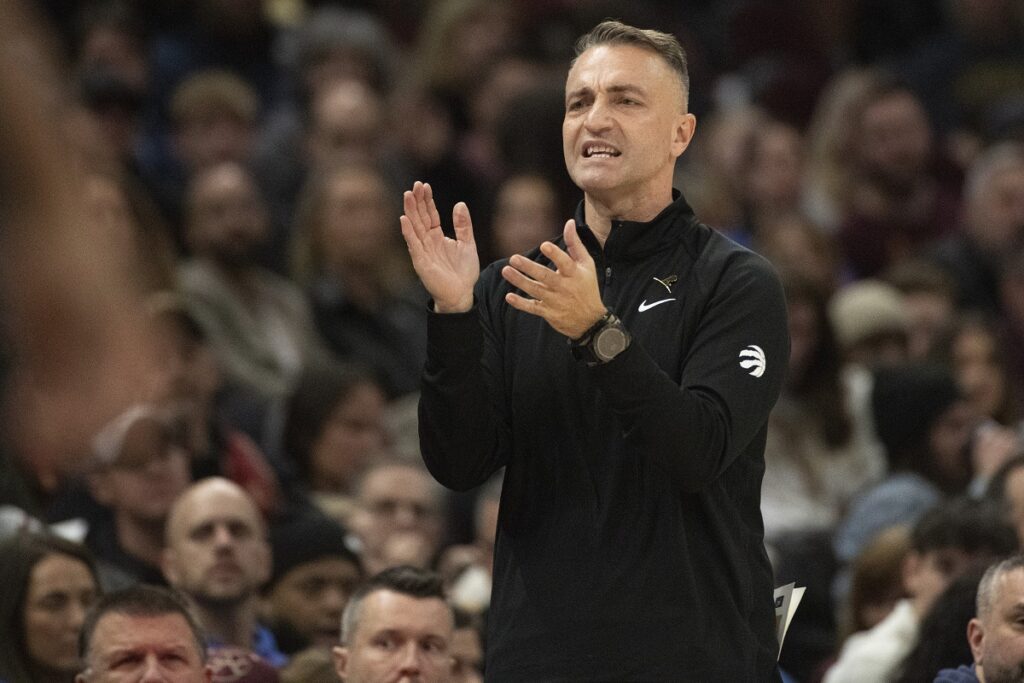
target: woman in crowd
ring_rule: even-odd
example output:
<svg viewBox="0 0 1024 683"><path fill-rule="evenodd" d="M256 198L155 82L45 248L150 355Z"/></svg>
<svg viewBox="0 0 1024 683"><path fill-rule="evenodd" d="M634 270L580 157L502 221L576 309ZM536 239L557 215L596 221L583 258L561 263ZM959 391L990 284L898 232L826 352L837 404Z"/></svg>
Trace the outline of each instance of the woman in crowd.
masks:
<svg viewBox="0 0 1024 683"><path fill-rule="evenodd" d="M370 458L384 448L386 440L384 421L385 396L380 386L368 371L352 366L313 367L301 376L287 407L283 442L285 453L294 467L301 483L314 494L349 494L358 475Z"/></svg>
<svg viewBox="0 0 1024 683"><path fill-rule="evenodd" d="M0 631L0 680L9 683L70 683L79 669L78 636L87 610L97 596L99 587L95 566L87 550L82 546L54 536L24 533L0 544Z"/></svg>

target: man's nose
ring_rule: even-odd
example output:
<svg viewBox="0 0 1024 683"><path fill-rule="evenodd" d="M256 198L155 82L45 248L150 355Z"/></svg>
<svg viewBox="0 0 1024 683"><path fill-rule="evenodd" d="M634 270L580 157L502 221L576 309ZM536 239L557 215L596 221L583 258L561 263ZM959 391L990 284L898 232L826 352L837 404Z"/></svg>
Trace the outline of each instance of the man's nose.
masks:
<svg viewBox="0 0 1024 683"><path fill-rule="evenodd" d="M606 129L610 127L611 121L609 103L599 96L591 105L586 113L584 123L587 130L593 132L598 132Z"/></svg>
<svg viewBox="0 0 1024 683"><path fill-rule="evenodd" d="M406 643L401 652L400 669L401 674L407 676L419 675L422 668L422 653L417 643L413 641Z"/></svg>
<svg viewBox="0 0 1024 683"><path fill-rule="evenodd" d="M164 675L159 660L155 654L149 654L144 663L144 667L140 678L138 679L139 683L160 683L167 680Z"/></svg>

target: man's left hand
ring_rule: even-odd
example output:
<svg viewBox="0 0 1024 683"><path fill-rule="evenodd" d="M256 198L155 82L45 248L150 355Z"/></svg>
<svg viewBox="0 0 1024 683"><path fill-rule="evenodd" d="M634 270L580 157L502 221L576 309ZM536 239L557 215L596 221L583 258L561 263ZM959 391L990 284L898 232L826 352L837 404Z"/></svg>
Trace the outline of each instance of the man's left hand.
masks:
<svg viewBox="0 0 1024 683"><path fill-rule="evenodd" d="M554 270L519 255L512 256L508 265L502 269L502 276L510 283L529 296L529 298L513 293L506 294L507 303L518 310L541 317L555 330L571 339L577 339L605 315L606 309L601 299L595 263L578 236L574 220L570 219L565 225L564 234L567 252L547 240L539 249L554 264Z"/></svg>

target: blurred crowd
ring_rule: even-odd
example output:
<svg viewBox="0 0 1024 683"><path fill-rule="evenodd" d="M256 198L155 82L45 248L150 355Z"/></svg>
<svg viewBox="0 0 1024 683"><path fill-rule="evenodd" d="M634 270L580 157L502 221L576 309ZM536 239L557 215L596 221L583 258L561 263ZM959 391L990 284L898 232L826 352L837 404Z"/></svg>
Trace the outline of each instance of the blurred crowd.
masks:
<svg viewBox="0 0 1024 683"><path fill-rule="evenodd" d="M62 432L61 411L17 429L26 396L18 380L43 347L24 340L18 288L4 290L5 429L0 432L0 633L0 681L68 681L79 665L77 631L96 596L142 583L172 586L192 598L211 653L244 654L252 680L332 681L343 605L362 580L399 565L435 570L457 612L459 680L480 680L500 480L463 494L443 491L425 471L418 456L416 394L426 349L426 299L400 242L401 193L416 180L430 181L443 218L457 201L467 201L484 262L528 251L558 233L580 197L565 173L560 137L564 82L575 38L606 17L675 33L687 49L698 134L677 168L677 184L700 219L771 260L785 282L792 346L787 384L770 420L762 499L766 541L779 583L808 586L782 651L782 665L797 681L932 681L939 669L973 662L965 633L983 568L1020 550L1024 526L1024 6L1017 0L631 2L504 0L38 0L38 27L7 40L6 65L37 74L37 59L55 60L52 139L59 140L59 164L80 187L70 213L83 225L81 254L93 243L118 244L128 310L145 326L148 360L141 387L61 458L40 456L48 432ZM24 222L17 180L32 165L7 155L0 163L0 233ZM119 383L119 366L95 362L96 379L78 398ZM21 97L15 86L0 89L0 109Z"/></svg>

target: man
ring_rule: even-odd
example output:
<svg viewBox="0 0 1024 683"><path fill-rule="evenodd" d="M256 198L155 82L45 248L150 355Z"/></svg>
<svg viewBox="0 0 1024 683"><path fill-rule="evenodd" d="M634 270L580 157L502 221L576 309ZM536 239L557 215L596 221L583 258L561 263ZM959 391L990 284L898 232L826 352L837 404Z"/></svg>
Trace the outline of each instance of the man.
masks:
<svg viewBox="0 0 1024 683"><path fill-rule="evenodd" d="M208 478L193 485L176 501L168 518L162 568L168 583L193 601L206 634L208 647L234 646L248 648L274 666L282 666L286 661L270 631L258 623L259 590L269 577L271 566L271 553L263 520L254 502L237 484L222 478Z"/></svg>
<svg viewBox="0 0 1024 683"><path fill-rule="evenodd" d="M1018 142L1003 142L985 149L970 167L964 185L963 228L935 248L935 259L955 278L960 296L960 305L964 308L977 308L995 315L1000 314L999 272L1006 256L1024 245L1024 145Z"/></svg>
<svg viewBox="0 0 1024 683"><path fill-rule="evenodd" d="M426 683L447 681L452 669L452 661L449 651L454 625L452 610L446 602L440 578L428 571L405 566L391 568L373 577L352 595L343 615L341 645L333 649L337 674L346 683L393 683L410 680Z"/></svg>
<svg viewBox="0 0 1024 683"><path fill-rule="evenodd" d="M411 565L423 568L430 566L441 544L443 491L419 463L391 458L382 458L374 463L364 472L356 486L356 507L350 519L351 528L360 542L360 558L369 576L396 565Z"/></svg>
<svg viewBox="0 0 1024 683"><path fill-rule="evenodd" d="M975 665L939 671L935 683L1015 683L1024 680L1024 630L1020 626L1024 592L1024 555L1017 555L992 566L987 570L978 587L976 617L969 621L967 635Z"/></svg>
<svg viewBox="0 0 1024 683"><path fill-rule="evenodd" d="M311 646L332 646L338 642L341 615L347 601L362 579L360 559L347 547L345 532L336 522L325 517L309 514L275 526L270 535L273 559L273 570L270 580L264 589L264 616L282 650L287 654L293 654Z"/></svg>
<svg viewBox="0 0 1024 683"><path fill-rule="evenodd" d="M201 171L193 178L186 196L186 237L195 257L181 266L179 274L181 287L189 309L206 334L225 372L225 378L231 387L266 399L284 396L303 367L324 352L314 327L310 307L297 286L260 266L257 260L259 249L269 235L268 213L256 184L248 170L235 162L223 162Z"/></svg>
<svg viewBox="0 0 1024 683"><path fill-rule="evenodd" d="M485 666L490 680L777 680L771 569L764 551L759 499L768 413L778 396L789 351L782 289L768 263L700 223L672 185L675 162L691 141L696 119L686 111L688 84L684 54L674 37L606 21L580 40L566 86L563 150L570 175L585 197L557 243L493 265L480 275L468 208L460 202L453 211L455 239L444 238L429 186L418 183L404 197L402 228L417 273L433 298L420 418L422 452L433 475L449 488L470 489L505 465Z"/></svg>
<svg viewBox="0 0 1024 683"><path fill-rule="evenodd" d="M984 502L962 498L936 505L915 524L911 534L911 548L903 564L903 587L909 598L899 601L887 617L870 630L853 635L845 643L838 660L824 677L825 683L881 682L896 680L902 662L918 641L919 627L934 602L950 583L974 563L986 563L1013 553L1018 546L1015 532L994 507Z"/></svg>
<svg viewBox="0 0 1024 683"><path fill-rule="evenodd" d="M76 683L114 683L118 681L160 680L170 683L208 683L211 679L200 628L184 600L175 593L166 589L144 585L138 585L105 595L94 606L84 622L79 639L79 651L86 669L76 676Z"/></svg>
<svg viewBox="0 0 1024 683"><path fill-rule="evenodd" d="M141 404L131 408L104 428L94 440L94 449L99 465L89 478L90 489L95 499L110 510L110 515L99 518L90 528L85 541L100 561L100 577L106 591L138 583L163 584L160 561L164 545L164 532L168 514L175 500L191 483L190 455L169 411L150 404Z"/></svg>

